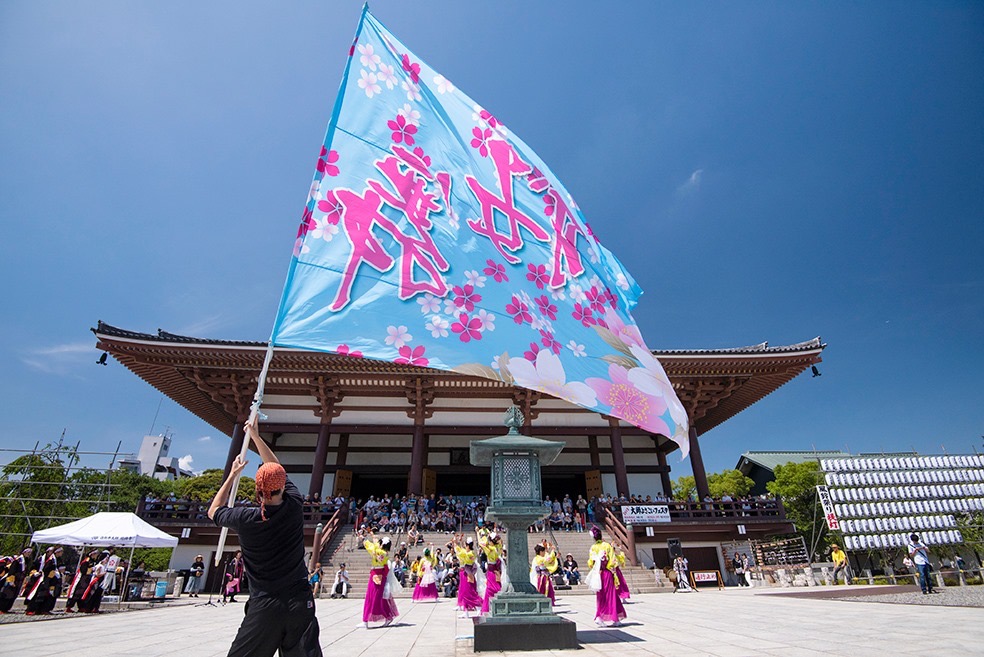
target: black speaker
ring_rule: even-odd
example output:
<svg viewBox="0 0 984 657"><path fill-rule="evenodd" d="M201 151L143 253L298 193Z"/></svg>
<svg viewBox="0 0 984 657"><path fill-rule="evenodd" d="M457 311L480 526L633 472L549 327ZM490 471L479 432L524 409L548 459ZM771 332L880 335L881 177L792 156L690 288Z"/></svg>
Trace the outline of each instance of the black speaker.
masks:
<svg viewBox="0 0 984 657"><path fill-rule="evenodd" d="M671 538L667 540L667 545L670 557L674 559L678 556L682 556L682 546L680 538Z"/></svg>

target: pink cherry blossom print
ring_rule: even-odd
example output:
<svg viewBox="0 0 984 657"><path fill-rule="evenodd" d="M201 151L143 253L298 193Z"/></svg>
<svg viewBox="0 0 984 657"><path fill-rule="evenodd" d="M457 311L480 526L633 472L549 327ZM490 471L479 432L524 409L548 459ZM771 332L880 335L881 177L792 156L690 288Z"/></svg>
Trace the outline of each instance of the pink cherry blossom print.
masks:
<svg viewBox="0 0 984 657"><path fill-rule="evenodd" d="M479 118L491 128L495 128L500 124L497 120L491 113L484 109L479 112Z"/></svg>
<svg viewBox="0 0 984 657"><path fill-rule="evenodd" d="M481 340L481 319L469 317L467 313L460 313L458 321L451 325L452 332L458 334L461 342L468 342L471 340Z"/></svg>
<svg viewBox="0 0 984 657"><path fill-rule="evenodd" d="M418 146L413 149L413 154L421 160L426 167L430 167L432 161L430 156L426 155L423 149Z"/></svg>
<svg viewBox="0 0 984 657"><path fill-rule="evenodd" d="M539 343L531 342L528 350L524 351L524 358L531 362L535 362L540 349Z"/></svg>
<svg viewBox="0 0 984 657"><path fill-rule="evenodd" d="M305 206L302 216L297 235L298 238L303 238L309 230L311 230L317 226L316 222L313 218L313 211Z"/></svg>
<svg viewBox="0 0 984 657"><path fill-rule="evenodd" d="M544 289L548 281L548 276L545 265L536 265L530 262L527 266L528 272L526 275L526 279L534 283L538 289Z"/></svg>
<svg viewBox="0 0 984 657"><path fill-rule="evenodd" d="M359 351L355 351L350 349L348 345L342 344L335 349L336 353L347 356L355 358L363 358L363 354Z"/></svg>
<svg viewBox="0 0 984 657"><path fill-rule="evenodd" d="M418 131L417 126L407 122L405 117L401 115L397 115L395 119L387 121L387 126L393 131L391 136L394 143L404 143L411 147L415 142L413 135Z"/></svg>
<svg viewBox="0 0 984 657"><path fill-rule="evenodd" d="M497 263L488 258L487 263L488 266L483 269L483 273L489 276L492 276L497 283L508 282L509 279L505 272L505 267L501 264Z"/></svg>
<svg viewBox="0 0 984 657"><path fill-rule="evenodd" d="M557 341L552 333L544 330L540 330L541 342L544 347L548 348L556 354L560 353L562 349L562 345Z"/></svg>
<svg viewBox="0 0 984 657"><path fill-rule="evenodd" d="M572 317L576 320L582 323L583 327L588 327L598 323L589 307L585 307L580 303L575 303L574 310L572 313Z"/></svg>
<svg viewBox="0 0 984 657"><path fill-rule="evenodd" d="M542 199L545 205L544 213L548 217L552 217L555 211L557 202L555 196L551 193L550 193L543 196Z"/></svg>
<svg viewBox="0 0 984 657"><path fill-rule="evenodd" d="M512 295L511 303L507 304L505 310L513 319L516 324L529 323L532 319L532 315L529 311L529 307L525 303L521 301L517 295Z"/></svg>
<svg viewBox="0 0 984 657"><path fill-rule="evenodd" d="M595 314L600 316L604 314L605 310L605 306L607 299L602 293L599 293L598 287L592 286L586 293L586 298L592 310Z"/></svg>
<svg viewBox="0 0 984 657"><path fill-rule="evenodd" d="M538 310L541 314L553 320L557 320L557 306L552 303L545 294L533 300L534 301Z"/></svg>
<svg viewBox="0 0 984 657"><path fill-rule="evenodd" d="M403 70L409 73L412 81L415 84L419 83L420 79L420 67L419 63L411 63L408 55L404 54L401 61Z"/></svg>
<svg viewBox="0 0 984 657"><path fill-rule="evenodd" d="M324 219L331 224L338 224L344 209L340 201L338 200L333 191L329 191L323 200L318 201L317 206L318 210L325 213Z"/></svg>
<svg viewBox="0 0 984 657"><path fill-rule="evenodd" d="M589 378L584 382L595 391L599 403L609 406L613 414L633 424L664 435L672 434L660 416L667 410L666 401L660 397L646 394L629 380L628 371L613 363L609 367L609 380L598 378Z"/></svg>
<svg viewBox="0 0 984 657"><path fill-rule="evenodd" d="M475 126L472 131L473 137L470 142L472 147L478 149L479 153L483 158L489 156L489 146L488 142L492 135L492 129L487 129L483 130Z"/></svg>
<svg viewBox="0 0 984 657"><path fill-rule="evenodd" d="M456 296L454 300L457 308L472 312L476 304L482 300L482 296L474 292L474 287L467 283L464 287L454 286L452 291Z"/></svg>
<svg viewBox="0 0 984 657"><path fill-rule="evenodd" d="M339 159L339 155L337 151L333 150L329 151L323 146L321 152L317 165L317 171L330 176L335 176L339 175L339 169L336 165Z"/></svg>
<svg viewBox="0 0 984 657"><path fill-rule="evenodd" d="M395 359L396 363L418 366L427 366L429 363L428 359L424 357L425 349L424 345L419 345L414 348L406 345L398 349L399 357Z"/></svg>

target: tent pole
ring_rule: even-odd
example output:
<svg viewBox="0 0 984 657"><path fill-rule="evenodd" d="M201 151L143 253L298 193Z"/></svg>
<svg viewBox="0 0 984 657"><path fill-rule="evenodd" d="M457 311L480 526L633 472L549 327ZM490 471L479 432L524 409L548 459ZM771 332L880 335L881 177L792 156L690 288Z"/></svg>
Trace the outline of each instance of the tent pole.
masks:
<svg viewBox="0 0 984 657"><path fill-rule="evenodd" d="M135 544L132 544L130 554L124 574L124 578L118 599L118 608L121 608L123 599L126 594L126 589L130 572L132 568L132 563Z"/></svg>

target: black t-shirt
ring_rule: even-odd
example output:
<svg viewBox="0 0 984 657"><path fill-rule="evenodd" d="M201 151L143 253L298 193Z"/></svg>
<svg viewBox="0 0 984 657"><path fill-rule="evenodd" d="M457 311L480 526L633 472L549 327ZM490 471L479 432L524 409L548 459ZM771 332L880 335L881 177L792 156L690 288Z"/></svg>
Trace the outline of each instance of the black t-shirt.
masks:
<svg viewBox="0 0 984 657"><path fill-rule="evenodd" d="M265 506L266 521L262 521L259 507L223 507L216 511L213 521L218 526L230 528L238 533L251 594L267 594L276 596L303 591L308 589L307 569L304 563L303 498L294 484L288 479L284 487L283 502L278 506Z"/></svg>

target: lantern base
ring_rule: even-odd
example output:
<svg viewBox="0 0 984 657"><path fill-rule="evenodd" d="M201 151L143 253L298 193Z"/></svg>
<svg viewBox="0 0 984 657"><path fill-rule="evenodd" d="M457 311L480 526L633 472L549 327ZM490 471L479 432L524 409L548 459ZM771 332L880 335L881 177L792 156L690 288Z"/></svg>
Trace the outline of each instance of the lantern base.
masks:
<svg viewBox="0 0 984 657"><path fill-rule="evenodd" d="M549 599L540 594L502 593L493 598L490 616L475 619L474 631L474 652L499 651L525 651L579 648L575 623L552 614Z"/></svg>

